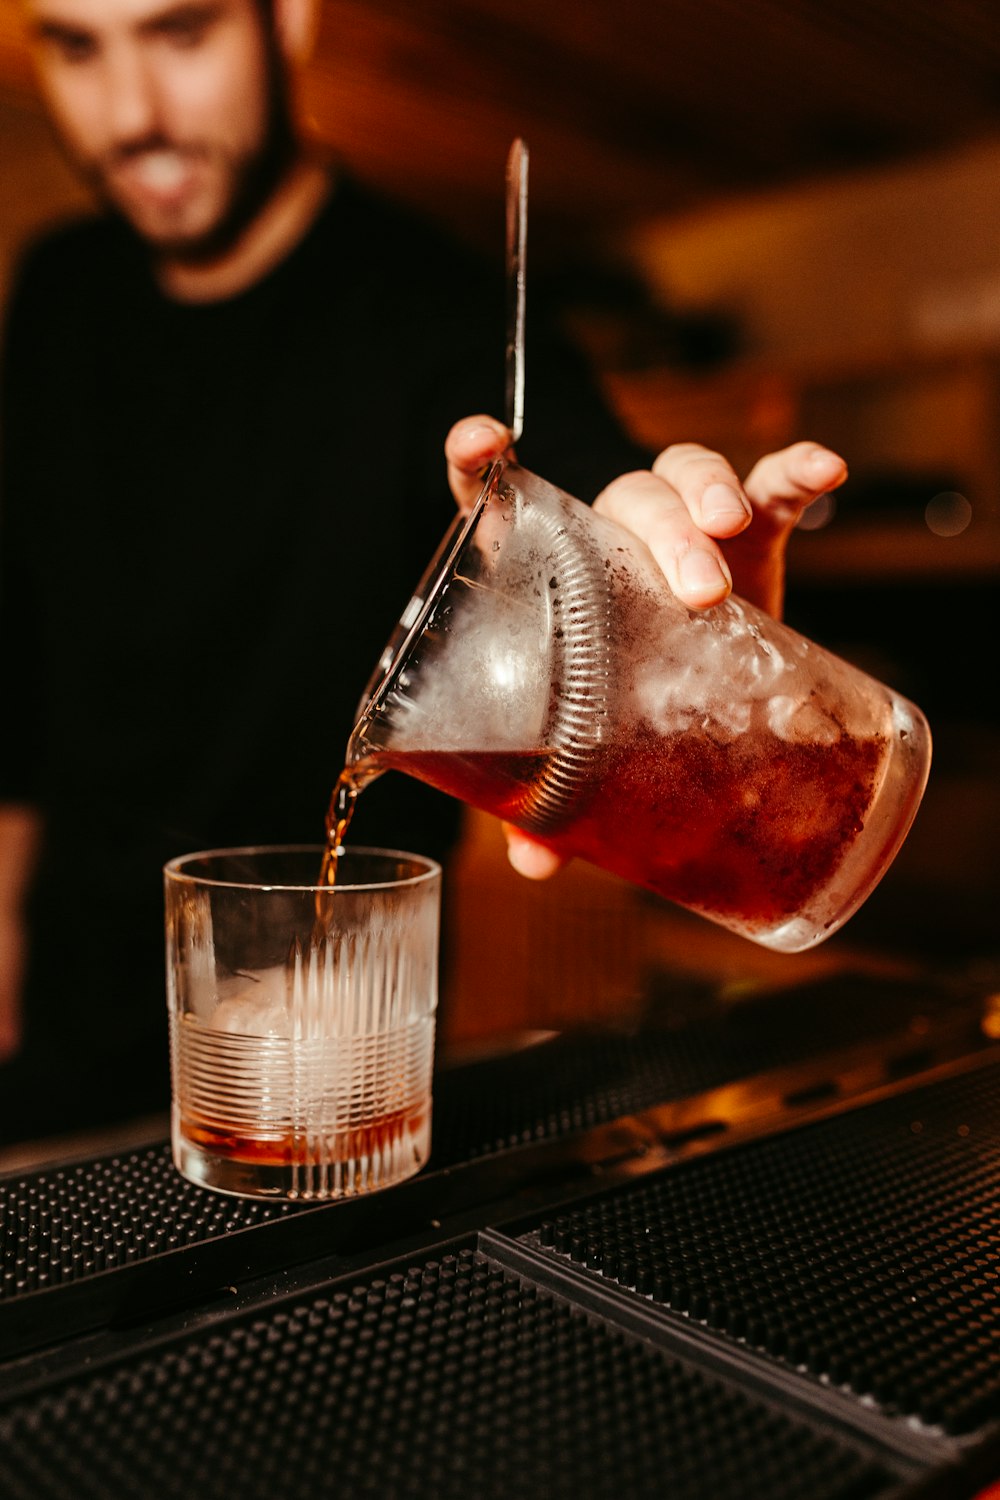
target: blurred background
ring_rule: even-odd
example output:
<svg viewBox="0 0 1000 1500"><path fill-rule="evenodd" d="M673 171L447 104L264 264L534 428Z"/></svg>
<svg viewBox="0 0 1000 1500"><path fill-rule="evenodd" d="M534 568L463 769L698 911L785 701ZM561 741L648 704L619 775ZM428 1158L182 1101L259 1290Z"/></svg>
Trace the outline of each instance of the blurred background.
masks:
<svg viewBox="0 0 1000 1500"><path fill-rule="evenodd" d="M914 965L1000 981L1000 740L994 643L1000 552L1000 16L992 0L591 0L328 0L302 98L316 131L364 178L435 216L492 255L503 250L502 170L510 138L521 133L531 145L530 287L544 282L590 355L624 422L649 445L692 439L720 448L744 470L763 452L804 436L832 446L848 458L852 478L833 503L815 505L792 543L788 620L912 697L927 711L937 743L930 787L908 844L882 886L842 933L811 955L779 959L579 866L544 887L530 887L507 870L497 830L473 816L449 886L456 946L444 1019L445 1042L470 1047L500 1026L557 1027L570 1020L626 1017L650 993L791 983L838 965ZM16 0L0 1L0 295L26 234L84 203L34 98ZM503 964L482 948L482 910L496 911Z"/></svg>

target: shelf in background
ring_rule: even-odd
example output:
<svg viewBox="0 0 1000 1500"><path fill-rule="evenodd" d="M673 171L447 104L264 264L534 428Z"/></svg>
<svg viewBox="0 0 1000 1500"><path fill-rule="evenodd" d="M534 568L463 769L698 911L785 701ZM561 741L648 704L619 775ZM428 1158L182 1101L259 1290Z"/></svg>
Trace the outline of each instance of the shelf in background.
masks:
<svg viewBox="0 0 1000 1500"><path fill-rule="evenodd" d="M797 531L790 542L788 572L798 582L942 582L948 580L986 580L1000 576L1000 521L990 518L953 537L935 536L917 516L910 521L902 518L836 521L816 532Z"/></svg>
<svg viewBox="0 0 1000 1500"><path fill-rule="evenodd" d="M827 528L795 534L789 564L794 576L810 582L910 581L942 584L1000 576L1000 360L994 349L871 352L849 361L771 362L743 360L711 372L687 374L669 369L611 373L605 378L608 395L637 439L655 448L675 440L696 441L724 453L743 475L761 455L806 437L842 452L852 472L838 498L839 510ZM937 536L925 523L924 506L940 491L956 491L968 500L973 516L966 530L954 536Z"/></svg>

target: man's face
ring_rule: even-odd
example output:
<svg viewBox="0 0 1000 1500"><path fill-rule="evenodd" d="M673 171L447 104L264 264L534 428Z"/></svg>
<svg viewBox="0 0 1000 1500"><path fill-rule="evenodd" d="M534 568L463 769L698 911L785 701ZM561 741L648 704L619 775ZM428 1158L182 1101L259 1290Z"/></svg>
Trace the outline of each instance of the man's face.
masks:
<svg viewBox="0 0 1000 1500"><path fill-rule="evenodd" d="M99 191L155 249L183 255L210 252L232 237L256 208L273 182L274 158L287 136L276 51L259 0L29 0L39 76L51 113L69 151Z"/></svg>

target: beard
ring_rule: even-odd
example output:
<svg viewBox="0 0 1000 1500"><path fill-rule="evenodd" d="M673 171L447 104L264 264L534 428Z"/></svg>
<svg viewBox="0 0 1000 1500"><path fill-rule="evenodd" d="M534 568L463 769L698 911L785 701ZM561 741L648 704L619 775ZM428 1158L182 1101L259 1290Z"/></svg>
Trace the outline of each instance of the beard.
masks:
<svg viewBox="0 0 1000 1500"><path fill-rule="evenodd" d="M190 264L213 261L234 246L268 202L294 160L298 149L283 70L275 48L269 48L265 124L260 140L242 149L201 140L177 138L164 132L151 132L119 144L96 160L80 164L99 199L128 224L156 255ZM159 157L169 175L171 164L204 174L215 186L206 209L191 216L185 204L158 203L152 207L121 183L142 162L149 177Z"/></svg>

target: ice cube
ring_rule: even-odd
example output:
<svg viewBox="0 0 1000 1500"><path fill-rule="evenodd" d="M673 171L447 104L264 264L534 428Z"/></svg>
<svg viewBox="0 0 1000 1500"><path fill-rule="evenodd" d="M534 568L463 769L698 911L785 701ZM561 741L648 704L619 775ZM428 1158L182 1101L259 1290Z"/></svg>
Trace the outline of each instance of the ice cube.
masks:
<svg viewBox="0 0 1000 1500"><path fill-rule="evenodd" d="M810 700L801 701L789 695L776 695L768 702L768 720L771 731L778 737L790 743L828 745L836 742L842 732L840 726L823 710Z"/></svg>
<svg viewBox="0 0 1000 1500"><path fill-rule="evenodd" d="M217 1002L208 1022L210 1028L235 1034L271 1037L290 1037L292 1033L292 1020L289 1008L285 968L277 966L266 970L241 972L219 982L216 990Z"/></svg>

